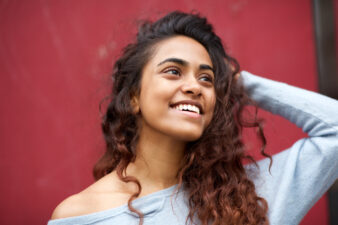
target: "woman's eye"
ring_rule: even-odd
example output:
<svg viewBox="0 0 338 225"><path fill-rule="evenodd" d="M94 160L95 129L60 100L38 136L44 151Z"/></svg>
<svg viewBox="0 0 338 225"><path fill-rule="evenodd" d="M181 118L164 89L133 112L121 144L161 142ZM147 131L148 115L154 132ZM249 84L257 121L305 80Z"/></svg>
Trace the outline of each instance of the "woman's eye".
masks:
<svg viewBox="0 0 338 225"><path fill-rule="evenodd" d="M213 83L213 79L209 76L202 76L200 79L200 80L208 82Z"/></svg>
<svg viewBox="0 0 338 225"><path fill-rule="evenodd" d="M181 74L180 73L178 69L171 68L166 70L163 72L170 74L177 75Z"/></svg>

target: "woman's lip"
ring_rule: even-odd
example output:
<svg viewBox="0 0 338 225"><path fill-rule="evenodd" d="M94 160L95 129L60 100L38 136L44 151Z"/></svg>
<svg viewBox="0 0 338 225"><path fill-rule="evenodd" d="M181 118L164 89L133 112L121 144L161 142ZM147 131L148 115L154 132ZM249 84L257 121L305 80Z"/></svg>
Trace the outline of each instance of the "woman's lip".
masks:
<svg viewBox="0 0 338 225"><path fill-rule="evenodd" d="M191 100L182 100L184 101L179 101L172 104L169 104L169 106L173 108L178 105L182 104L182 105L186 104L187 105L193 105L199 108L200 112L200 114L203 114L204 112L202 105L197 101Z"/></svg>
<svg viewBox="0 0 338 225"><path fill-rule="evenodd" d="M193 112L187 111L183 111L170 107L170 109L176 111L174 112L179 113L186 116L197 119L201 118L201 114L200 114Z"/></svg>

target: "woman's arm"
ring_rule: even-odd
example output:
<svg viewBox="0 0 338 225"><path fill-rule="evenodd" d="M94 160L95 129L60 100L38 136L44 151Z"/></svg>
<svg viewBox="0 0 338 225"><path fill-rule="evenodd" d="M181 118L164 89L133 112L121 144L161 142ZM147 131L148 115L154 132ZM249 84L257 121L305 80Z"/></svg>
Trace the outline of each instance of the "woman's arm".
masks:
<svg viewBox="0 0 338 225"><path fill-rule="evenodd" d="M243 71L240 76L246 90L252 99L257 102L260 107L270 112L281 116L287 119L302 129L310 136L299 140L288 149L280 153L273 156L273 164L271 168L271 175L269 172L269 159L259 160L260 172L260 176L255 181L258 194L266 199L269 205L269 218L271 224L298 224L303 217L318 199L322 196L338 177L338 101L328 97L316 93L264 78L256 76L245 71Z"/></svg>

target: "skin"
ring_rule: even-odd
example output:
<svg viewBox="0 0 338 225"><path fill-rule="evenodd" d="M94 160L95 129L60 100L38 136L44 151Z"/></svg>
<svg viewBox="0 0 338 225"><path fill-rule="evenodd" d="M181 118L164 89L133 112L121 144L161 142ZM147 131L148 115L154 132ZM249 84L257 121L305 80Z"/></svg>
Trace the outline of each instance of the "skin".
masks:
<svg viewBox="0 0 338 225"><path fill-rule="evenodd" d="M184 36L177 36L164 40L157 44L155 52L143 69L142 73L141 86L139 95L134 97L131 103L135 113L139 115L140 138L137 147L137 159L127 167L127 175L136 177L141 183L142 191L139 197L167 188L177 183L176 175L182 159L185 146L187 142L197 140L211 121L215 105L214 74L212 70L212 62L206 49L199 42ZM137 190L135 183L123 183L113 171L81 192L66 199L55 210L52 219L83 215L116 207L126 204L131 194ZM171 105L184 100L195 101L203 108L203 114L182 112L171 107Z"/></svg>

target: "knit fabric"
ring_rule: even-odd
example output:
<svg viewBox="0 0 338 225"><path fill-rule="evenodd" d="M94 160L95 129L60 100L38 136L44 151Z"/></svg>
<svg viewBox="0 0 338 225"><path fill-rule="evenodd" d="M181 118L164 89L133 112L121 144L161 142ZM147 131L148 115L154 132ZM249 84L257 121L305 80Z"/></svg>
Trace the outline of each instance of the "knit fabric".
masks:
<svg viewBox="0 0 338 225"><path fill-rule="evenodd" d="M338 177L338 101L323 95L257 76L243 70L240 77L249 96L263 109L285 118L299 127L309 136L299 140L289 148L273 156L273 164L269 172L269 159L263 159L258 162L259 170L253 179L258 195L266 199L269 206L268 216L271 225L291 225L298 224L306 213L334 182ZM148 195L135 200L132 204L145 215L144 225L156 224L167 225L184 225L189 211L186 195L182 187L176 195L172 195L177 185ZM135 214L129 211L127 204L119 207L103 211L80 216L58 219L49 221L47 225L87 225L91 224L110 225L138 224L139 220ZM247 165L245 169L250 170L253 165Z"/></svg>

